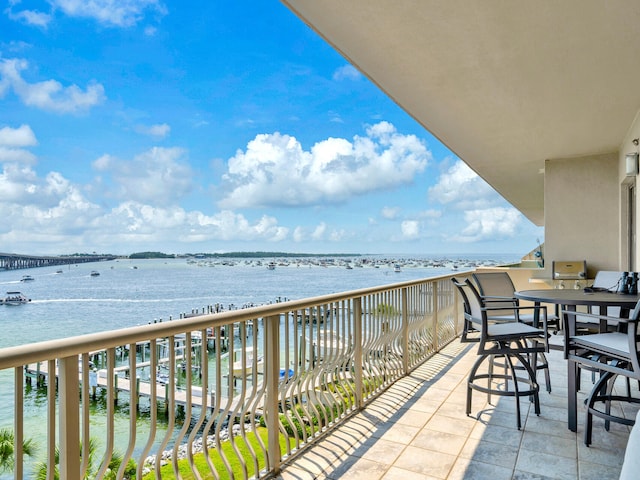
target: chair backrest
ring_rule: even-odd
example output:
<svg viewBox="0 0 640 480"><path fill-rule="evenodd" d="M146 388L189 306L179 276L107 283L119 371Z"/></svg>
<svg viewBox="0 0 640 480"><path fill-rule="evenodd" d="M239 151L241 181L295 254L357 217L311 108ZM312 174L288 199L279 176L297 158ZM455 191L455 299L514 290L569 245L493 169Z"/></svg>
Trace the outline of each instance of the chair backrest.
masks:
<svg viewBox="0 0 640 480"><path fill-rule="evenodd" d="M472 275L477 286L481 296L489 296L513 298L515 287L508 273L506 272L475 272Z"/></svg>
<svg viewBox="0 0 640 480"><path fill-rule="evenodd" d="M478 342L481 340L477 335L480 331L480 327L474 318L474 314L472 311L472 303L469 298L473 299L472 294L469 290L465 282L461 282L457 278L453 277L451 280L457 288L463 303L464 313L464 317L463 328L461 334L461 343Z"/></svg>
<svg viewBox="0 0 640 480"><path fill-rule="evenodd" d="M604 288L613 292L616 292L623 274L623 272L619 271L597 271L592 287L599 288Z"/></svg>
<svg viewBox="0 0 640 480"><path fill-rule="evenodd" d="M518 300L514 297L515 287L508 273L506 272L474 272L472 276L477 286L479 294L483 298L483 302L485 306L492 309L491 317L508 316L514 316L514 311L512 307L518 305ZM505 310L495 310L500 307L505 307ZM494 297L493 301L486 297Z"/></svg>
<svg viewBox="0 0 640 480"><path fill-rule="evenodd" d="M465 313L465 319L474 323L482 323L482 301L478 293L471 282L467 279L463 282L458 281L456 278L451 279L458 289L463 300Z"/></svg>
<svg viewBox="0 0 640 480"><path fill-rule="evenodd" d="M631 311L629 315L629 319L633 321L639 321L640 319L640 301L638 301L635 306L633 310Z"/></svg>
<svg viewBox="0 0 640 480"><path fill-rule="evenodd" d="M597 271L592 287L597 288L603 288L613 292L616 292L622 277L623 272L619 271ZM607 311L607 315L615 317L620 316L621 311L620 307L608 307ZM599 307L593 307L589 310L593 313L599 313Z"/></svg>
<svg viewBox="0 0 640 480"><path fill-rule="evenodd" d="M640 330L639 326L640 318L640 301L638 301L633 309L629 314L629 318L630 322L627 326L627 332L630 337L629 341L632 370L636 373L635 378L640 379L640 353L639 342Z"/></svg>

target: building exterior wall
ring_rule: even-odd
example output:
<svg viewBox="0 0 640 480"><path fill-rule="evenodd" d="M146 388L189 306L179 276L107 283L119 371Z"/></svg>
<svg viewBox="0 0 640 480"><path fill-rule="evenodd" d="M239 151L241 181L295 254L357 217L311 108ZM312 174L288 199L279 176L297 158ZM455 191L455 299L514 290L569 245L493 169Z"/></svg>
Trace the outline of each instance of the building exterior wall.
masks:
<svg viewBox="0 0 640 480"><path fill-rule="evenodd" d="M588 277L592 278L598 270L621 270L621 202L620 198L619 153L614 153L576 158L547 160L545 166L545 276L551 277L551 265L553 260L587 260Z"/></svg>

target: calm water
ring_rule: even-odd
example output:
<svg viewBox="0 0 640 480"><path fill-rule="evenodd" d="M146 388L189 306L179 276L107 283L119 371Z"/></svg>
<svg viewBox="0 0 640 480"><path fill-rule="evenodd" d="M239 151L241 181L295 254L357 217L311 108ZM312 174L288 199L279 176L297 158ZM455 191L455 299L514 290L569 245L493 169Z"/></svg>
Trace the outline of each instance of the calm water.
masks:
<svg viewBox="0 0 640 480"><path fill-rule="evenodd" d="M279 298L295 299L451 273L454 261L462 271L468 261L511 261L514 257L476 256L459 261L454 257L442 267L425 267L422 262L403 263L400 272L394 272L393 263L347 269L344 265L323 267L317 265L279 266L274 270L267 270L264 260L260 266L254 261L237 260L233 266L210 262L190 263L183 259L169 260L126 260L0 272L0 295L7 291L18 290L33 300L30 304L19 306L0 306L0 324L4 327L0 342L0 348L9 346L145 324L160 319L178 318L180 314L218 303L227 307L231 304L239 307L247 303L262 304L274 301ZM21 282L22 275L31 275L35 281ZM99 271L100 276L90 277L91 270Z"/></svg>
<svg viewBox="0 0 640 480"><path fill-rule="evenodd" d="M161 319L177 318L183 313L218 303L227 308L231 305L238 307L248 304L263 304L282 299L296 299L446 274L454 271L453 264L458 265L458 270L471 269L474 261L503 263L517 260L515 256L450 256L448 261L439 256L442 266L434 267L422 262L430 257L409 261L397 258L386 263L380 261L383 257L365 257L378 262L379 267L368 266L347 269L344 264L324 267L317 265L291 263L287 266L277 266L275 270L268 270L264 261L238 259L225 266L221 261L190 263L183 259L169 260L128 260L0 272L0 296L7 291L19 290L33 300L29 304L18 306L0 306L0 324L3 328L0 338L0 348L10 346L144 324ZM27 431L33 432L33 438L44 440L46 391L34 389L26 395L25 415ZM0 372L0 427L12 427L13 418L12 395L12 371ZM92 433L99 437L105 421L100 413L106 407L98 402L93 406L99 414L92 416ZM116 412L116 425L125 442L128 429L125 405L122 415ZM32 275L34 281L20 282L23 275ZM394 260L401 264L401 272L394 272ZM92 269L101 273L96 277L90 276Z"/></svg>

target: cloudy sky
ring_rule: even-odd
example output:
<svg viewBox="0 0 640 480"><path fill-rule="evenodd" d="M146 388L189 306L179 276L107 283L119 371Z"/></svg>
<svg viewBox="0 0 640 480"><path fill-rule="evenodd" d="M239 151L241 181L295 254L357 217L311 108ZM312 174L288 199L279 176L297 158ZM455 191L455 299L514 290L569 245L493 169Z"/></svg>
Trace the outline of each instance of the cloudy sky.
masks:
<svg viewBox="0 0 640 480"><path fill-rule="evenodd" d="M276 0L255 2L144 0L3 0L0 21L0 252L51 254L90 252L123 254L149 250L173 253L259 250L316 253L526 253L542 241L543 230L534 226Z"/></svg>

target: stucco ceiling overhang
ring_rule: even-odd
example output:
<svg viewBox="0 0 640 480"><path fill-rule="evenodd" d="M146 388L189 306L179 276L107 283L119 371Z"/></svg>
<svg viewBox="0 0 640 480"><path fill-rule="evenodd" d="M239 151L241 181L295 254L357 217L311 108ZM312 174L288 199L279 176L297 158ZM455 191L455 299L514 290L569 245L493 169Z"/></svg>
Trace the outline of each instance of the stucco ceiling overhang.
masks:
<svg viewBox="0 0 640 480"><path fill-rule="evenodd" d="M541 172L547 160L617 152L640 107L640 2L629 0L542 0L534 2L493 0L282 0L286 5L406 111L464 161L528 218L539 226L544 224L544 176Z"/></svg>

